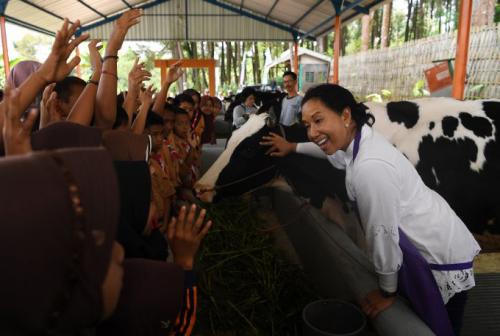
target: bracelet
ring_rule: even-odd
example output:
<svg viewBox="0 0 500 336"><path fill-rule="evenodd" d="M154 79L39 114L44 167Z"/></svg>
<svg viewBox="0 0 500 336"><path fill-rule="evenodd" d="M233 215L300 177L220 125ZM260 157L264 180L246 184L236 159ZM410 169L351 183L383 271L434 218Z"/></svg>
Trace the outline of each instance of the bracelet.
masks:
<svg viewBox="0 0 500 336"><path fill-rule="evenodd" d="M102 62L106 61L108 59L113 59L118 60L119 57L116 55L106 55L108 56L104 56L102 59Z"/></svg>
<svg viewBox="0 0 500 336"><path fill-rule="evenodd" d="M118 76L115 74L105 70L103 70L102 69L101 74L106 74L112 76L118 80Z"/></svg>
<svg viewBox="0 0 500 336"><path fill-rule="evenodd" d="M87 82L87 84L93 84L97 86L98 86L99 82L100 81L94 81L96 80L89 79Z"/></svg>

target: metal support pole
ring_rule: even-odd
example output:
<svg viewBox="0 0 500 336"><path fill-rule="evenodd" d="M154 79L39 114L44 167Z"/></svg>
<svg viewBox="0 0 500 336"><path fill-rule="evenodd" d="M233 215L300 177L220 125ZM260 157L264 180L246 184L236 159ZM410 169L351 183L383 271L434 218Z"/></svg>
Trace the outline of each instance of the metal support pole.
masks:
<svg viewBox="0 0 500 336"><path fill-rule="evenodd" d="M334 61L333 68L334 66L333 83L335 84L339 84L339 63L341 40L341 20L339 15L338 14L335 18L335 25L334 27L335 31L334 48L333 63Z"/></svg>
<svg viewBox="0 0 500 336"><path fill-rule="evenodd" d="M0 22L1 36L2 42L3 60L4 64L5 78L7 79L9 75L10 71L10 67L9 60L8 51L7 38L5 22L5 18L4 16L0 16Z"/></svg>
<svg viewBox="0 0 500 336"><path fill-rule="evenodd" d="M462 0L460 6L460 13L457 37L457 44L455 62L455 68L453 80L452 96L456 99L463 100L464 96L464 91L466 76L468 56L470 29L472 6L472 0Z"/></svg>

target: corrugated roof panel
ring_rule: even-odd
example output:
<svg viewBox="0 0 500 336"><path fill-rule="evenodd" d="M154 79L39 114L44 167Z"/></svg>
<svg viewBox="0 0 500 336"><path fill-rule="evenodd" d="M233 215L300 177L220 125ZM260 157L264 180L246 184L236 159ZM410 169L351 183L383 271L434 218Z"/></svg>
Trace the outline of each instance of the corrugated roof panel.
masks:
<svg viewBox="0 0 500 336"><path fill-rule="evenodd" d="M59 27L61 23L61 20L47 13L41 11L31 6L29 6L19 1L20 2L9 2L5 12L6 15L32 25L42 27L49 30L54 31L54 30L44 27Z"/></svg>
<svg viewBox="0 0 500 336"><path fill-rule="evenodd" d="M188 25L186 30L185 0L172 0L153 7L146 9L140 24L132 28L127 35L127 40L255 40L274 40L285 41L293 39L291 33L259 22L246 17L242 17L233 12L199 0L189 0L187 11L189 16L187 20ZM114 23L108 23L88 31L93 38L107 39Z"/></svg>
<svg viewBox="0 0 500 336"><path fill-rule="evenodd" d="M145 16L139 26L133 28L127 37L131 39L151 40L168 39L187 39L206 40L219 40L223 39L236 40L291 40L291 25L308 12L295 28L300 33L306 33L335 14L331 0L324 0L316 7L319 0L244 0L165 0L126 0L131 6L154 5L145 11ZM103 17L115 16L129 7L121 0L85 0L86 6L75 0L30 0L35 6L20 0L8 2L6 13L8 20L20 24L43 31L56 32L62 22L55 16L66 17L73 21L79 18L84 27L95 23L101 27L90 26L84 29L91 29L94 36L104 38L109 36L112 24L103 21ZM333 20L314 31L311 35L317 36L333 29ZM361 6L368 7L383 1L381 0L364 0ZM352 9L341 15L345 18L356 14ZM188 4L188 21L186 24L185 5ZM229 5L232 9L220 8ZM263 22L269 13L268 22ZM235 14L239 16L235 23ZM273 12L269 12L274 5ZM241 5L243 12L239 12ZM155 9L162 9L158 13Z"/></svg>

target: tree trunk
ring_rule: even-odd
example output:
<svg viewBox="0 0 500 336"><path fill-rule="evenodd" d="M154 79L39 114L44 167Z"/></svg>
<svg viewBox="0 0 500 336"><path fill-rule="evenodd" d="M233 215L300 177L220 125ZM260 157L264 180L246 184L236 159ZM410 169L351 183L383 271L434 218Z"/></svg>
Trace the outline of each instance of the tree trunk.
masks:
<svg viewBox="0 0 500 336"><path fill-rule="evenodd" d="M231 73L233 58L233 47L231 42L226 42L227 48L227 67L226 74L227 72L228 82L230 83L232 82Z"/></svg>
<svg viewBox="0 0 500 336"><path fill-rule="evenodd" d="M495 12L495 0L474 0L473 5L471 23L472 26L480 26L493 24L494 20Z"/></svg>
<svg viewBox="0 0 500 336"><path fill-rule="evenodd" d="M370 41L370 15L363 15L361 21L362 25L361 40L361 51L366 51L369 49Z"/></svg>
<svg viewBox="0 0 500 336"><path fill-rule="evenodd" d="M371 29L370 43L370 47L373 49L377 48L376 47L376 38L378 35L378 10L375 10L370 12L370 16L371 26L370 31Z"/></svg>
<svg viewBox="0 0 500 336"><path fill-rule="evenodd" d="M261 75L260 58L258 44L258 42L254 42L254 52L253 63L254 77L254 81L257 85L257 83L261 84Z"/></svg>
<svg viewBox="0 0 500 336"><path fill-rule="evenodd" d="M239 59L241 58L240 53L240 45L239 47L240 42L236 41L235 44L232 61L234 77L235 77L235 82L238 83L239 83L239 72L241 60Z"/></svg>
<svg viewBox="0 0 500 336"><path fill-rule="evenodd" d="M172 57L175 59L182 59L182 51L181 46L179 41L172 41L171 48L172 46ZM184 87L185 75L182 75L177 82L177 91L180 92L182 91Z"/></svg>
<svg viewBox="0 0 500 336"><path fill-rule="evenodd" d="M389 33L391 17L392 7L392 1L385 4L384 3L383 10L382 26L381 35L381 48L385 48L389 46L390 39L389 38Z"/></svg>
<svg viewBox="0 0 500 336"><path fill-rule="evenodd" d="M405 42L409 41L410 37L410 22L412 14L413 2L412 0L408 0L408 3L405 30L405 36L404 40Z"/></svg>
<svg viewBox="0 0 500 336"><path fill-rule="evenodd" d="M225 84L226 84L225 67L225 53L224 42L221 42L221 51L220 58L221 62L220 63L220 78L221 86Z"/></svg>
<svg viewBox="0 0 500 336"><path fill-rule="evenodd" d="M208 84L207 77L206 69L204 68L202 68L202 72L203 90L207 88L208 88ZM201 58L204 59L206 58L205 53L204 42L201 42ZM202 94L204 93L202 92L201 92Z"/></svg>

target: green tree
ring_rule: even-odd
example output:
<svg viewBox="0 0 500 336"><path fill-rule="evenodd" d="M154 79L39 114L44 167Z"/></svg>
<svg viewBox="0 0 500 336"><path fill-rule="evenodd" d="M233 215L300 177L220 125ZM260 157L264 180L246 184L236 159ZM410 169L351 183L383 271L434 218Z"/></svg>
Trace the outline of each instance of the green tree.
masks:
<svg viewBox="0 0 500 336"><path fill-rule="evenodd" d="M45 47L49 49L51 45L54 38L44 35L36 35L26 34L23 38L18 41L14 42L14 48L16 51L22 58L30 60L36 60L36 55L38 50Z"/></svg>

